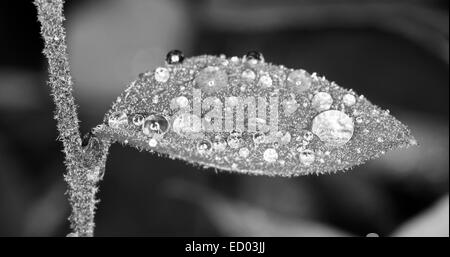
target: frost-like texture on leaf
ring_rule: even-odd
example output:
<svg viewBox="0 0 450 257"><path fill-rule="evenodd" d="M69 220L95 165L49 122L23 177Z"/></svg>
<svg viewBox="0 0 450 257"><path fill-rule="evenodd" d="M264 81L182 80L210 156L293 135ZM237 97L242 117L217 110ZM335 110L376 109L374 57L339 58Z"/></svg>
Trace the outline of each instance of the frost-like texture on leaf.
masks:
<svg viewBox="0 0 450 257"><path fill-rule="evenodd" d="M285 176L328 173L351 168L395 148L413 145L415 141L407 128L387 112L372 104L366 99L323 78L302 70L296 70L264 62L259 54L252 53L242 58L233 57L199 56L186 59L168 56L169 60L166 65L140 75L117 100L105 118L105 124L96 128L96 133L143 150L165 154L172 158L182 159L195 164L243 173Z"/></svg>

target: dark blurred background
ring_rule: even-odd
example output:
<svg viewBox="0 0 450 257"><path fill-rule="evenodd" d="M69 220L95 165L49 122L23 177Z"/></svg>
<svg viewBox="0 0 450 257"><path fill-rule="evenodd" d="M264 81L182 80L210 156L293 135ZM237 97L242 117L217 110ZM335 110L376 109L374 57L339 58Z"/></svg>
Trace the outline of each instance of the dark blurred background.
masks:
<svg viewBox="0 0 450 257"><path fill-rule="evenodd" d="M420 143L420 147L391 152L380 159L372 161L349 172L335 175L298 177L293 179L246 176L200 169L179 161L168 160L118 145L112 146L103 182L100 188L96 236L328 236L377 234L381 236L402 235L448 236L449 232L449 88L448 0L400 0L383 1L371 0L277 0L220 0L206 1L170 0L102 1L69 1L65 8L69 51L83 134L101 122L104 114L129 81L134 80L140 72L163 65L165 53L174 48L183 50L187 56L210 54L242 55L251 50L260 50L268 62L315 71L347 88L352 88L383 108L390 109L392 114L409 126ZM70 210L65 194L62 146L57 140L56 124L53 118L53 106L46 83L46 61L41 53L42 45L34 6L28 1L4 1L0 6L0 236L65 236L69 231L67 218Z"/></svg>

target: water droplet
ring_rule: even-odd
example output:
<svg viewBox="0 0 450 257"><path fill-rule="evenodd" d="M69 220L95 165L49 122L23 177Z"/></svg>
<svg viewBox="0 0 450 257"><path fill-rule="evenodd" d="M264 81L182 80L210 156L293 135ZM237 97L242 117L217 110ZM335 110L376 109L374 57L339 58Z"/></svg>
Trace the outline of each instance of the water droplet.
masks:
<svg viewBox="0 0 450 257"><path fill-rule="evenodd" d="M155 134L163 134L168 131L169 127L169 123L167 119L164 116L160 115L151 115L145 119L142 130L144 134L148 135L149 136Z"/></svg>
<svg viewBox="0 0 450 257"><path fill-rule="evenodd" d="M173 50L169 52L168 52L166 56L166 63L170 65L179 64L183 62L184 58L184 54L179 50Z"/></svg>
<svg viewBox="0 0 450 257"><path fill-rule="evenodd" d="M273 82L272 79L269 74L264 74L261 76L260 77L258 81L258 86L263 87L271 87Z"/></svg>
<svg viewBox="0 0 450 257"><path fill-rule="evenodd" d="M204 154L208 154L210 153L212 148L212 144L209 140L205 139L204 139L197 143L197 149L198 153L204 155Z"/></svg>
<svg viewBox="0 0 450 257"><path fill-rule="evenodd" d="M250 51L244 56L244 60L247 61L253 62L257 62L259 61L264 62L264 58L262 54L263 53L261 53L257 51Z"/></svg>
<svg viewBox="0 0 450 257"><path fill-rule="evenodd" d="M239 150L239 156L243 158L245 158L249 156L250 152L248 148L244 147L240 149Z"/></svg>
<svg viewBox="0 0 450 257"><path fill-rule="evenodd" d="M212 144L213 149L216 151L224 151L227 147L227 143L225 138L221 136L218 135L214 137Z"/></svg>
<svg viewBox="0 0 450 257"><path fill-rule="evenodd" d="M230 147L236 149L240 147L242 143L242 134L240 131L234 130L230 132L230 134L227 139L227 142Z"/></svg>
<svg viewBox="0 0 450 257"><path fill-rule="evenodd" d="M132 117L132 122L135 126L139 126L139 127L143 125L145 118L143 114L134 114L133 119Z"/></svg>
<svg viewBox="0 0 450 257"><path fill-rule="evenodd" d="M313 151L308 149L303 149L305 150L301 150L300 154L299 152L299 157L300 161L303 165L308 166L312 164L315 160L315 155Z"/></svg>
<svg viewBox="0 0 450 257"><path fill-rule="evenodd" d="M342 99L343 103L347 106L353 106L356 102L356 97L352 94L345 94Z"/></svg>
<svg viewBox="0 0 450 257"><path fill-rule="evenodd" d="M307 90L311 87L311 79L305 70L295 70L290 73L287 78L286 83L287 81L287 86L297 93L301 93Z"/></svg>
<svg viewBox="0 0 450 257"><path fill-rule="evenodd" d="M256 77L256 75L254 71L250 69L247 69L243 71L241 75L242 79L243 79L249 82L253 81Z"/></svg>
<svg viewBox="0 0 450 257"><path fill-rule="evenodd" d="M168 69L163 67L160 67L156 68L154 76L156 81L161 82L159 83L164 83L168 81L170 77L170 73Z"/></svg>
<svg viewBox="0 0 450 257"><path fill-rule="evenodd" d="M361 124L363 122L363 118L362 117L358 117L355 119L356 123Z"/></svg>
<svg viewBox="0 0 450 257"><path fill-rule="evenodd" d="M311 103L312 107L313 108L317 111L320 112L327 110L330 108L333 102L333 100L330 94L325 92L320 92L316 94L315 94L313 98Z"/></svg>
<svg viewBox="0 0 450 257"><path fill-rule="evenodd" d="M221 69L218 67L212 66L208 66L199 72L195 80L196 85L202 89L205 92L209 94L214 93L226 87L228 83L228 76L225 71Z"/></svg>
<svg viewBox="0 0 450 257"><path fill-rule="evenodd" d="M201 118L196 115L187 113L182 113L175 118L172 125L172 128L174 132L182 136L193 136L195 137L201 130L202 126L201 125L202 123Z"/></svg>
<svg viewBox="0 0 450 257"><path fill-rule="evenodd" d="M265 143L265 138L266 138L264 133L260 132L257 132L253 134L253 140L254 144L258 145L259 144Z"/></svg>
<svg viewBox="0 0 450 257"><path fill-rule="evenodd" d="M152 148L157 146L158 142L155 138L151 138L148 143L151 148L152 146Z"/></svg>
<svg viewBox="0 0 450 257"><path fill-rule="evenodd" d="M310 131L305 131L303 135L303 138L308 141L309 141L313 140L314 136L314 134Z"/></svg>
<svg viewBox="0 0 450 257"><path fill-rule="evenodd" d="M271 163L275 162L278 158L278 154L276 150L272 148L269 148L264 151L263 157L265 161Z"/></svg>
<svg viewBox="0 0 450 257"><path fill-rule="evenodd" d="M327 145L334 147L338 147L343 145L347 143L351 138L353 136L354 128L353 120L349 116L344 113L340 111L334 110L330 110L321 113L314 118L312 124L312 132L319 137L319 139Z"/></svg>
<svg viewBox="0 0 450 257"><path fill-rule="evenodd" d="M283 103L284 110L284 114L287 116L291 115L297 110L298 106L297 101L294 99L290 99L292 100L285 100Z"/></svg>
<svg viewBox="0 0 450 257"><path fill-rule="evenodd" d="M123 112L119 111L118 111L111 114L110 115L108 119L108 125L113 128L117 128L128 125L128 121L127 114Z"/></svg>
<svg viewBox="0 0 450 257"><path fill-rule="evenodd" d="M179 96L181 97L177 97L176 100L177 105L181 108L185 108L189 106L189 100L184 96Z"/></svg>
<svg viewBox="0 0 450 257"><path fill-rule="evenodd" d="M239 62L239 58L236 56L234 56L230 58L230 61L234 63L238 63Z"/></svg>

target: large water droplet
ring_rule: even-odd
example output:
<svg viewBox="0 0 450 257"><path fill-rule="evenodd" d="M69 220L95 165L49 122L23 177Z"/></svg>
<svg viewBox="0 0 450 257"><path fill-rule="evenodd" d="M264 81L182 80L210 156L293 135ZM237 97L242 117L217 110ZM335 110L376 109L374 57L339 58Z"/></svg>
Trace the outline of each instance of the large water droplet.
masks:
<svg viewBox="0 0 450 257"><path fill-rule="evenodd" d="M312 132L319 137L319 139L327 145L334 147L338 147L343 145L347 143L351 138L353 134L354 130L354 125L353 121L349 116L344 113L340 111L334 110L330 110L321 113L314 118L312 122Z"/></svg>
<svg viewBox="0 0 450 257"><path fill-rule="evenodd" d="M145 119L142 130L143 130L143 133L149 136L155 134L163 134L168 131L169 127L169 123L167 119L164 116L160 115L151 115Z"/></svg>

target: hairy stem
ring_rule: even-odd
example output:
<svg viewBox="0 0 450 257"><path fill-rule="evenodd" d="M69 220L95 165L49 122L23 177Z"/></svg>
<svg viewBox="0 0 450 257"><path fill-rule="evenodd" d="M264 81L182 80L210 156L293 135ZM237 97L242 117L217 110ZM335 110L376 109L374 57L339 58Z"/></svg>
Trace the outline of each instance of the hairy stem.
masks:
<svg viewBox="0 0 450 257"><path fill-rule="evenodd" d="M43 52L48 60L49 81L48 81L56 108L55 115L59 137L63 144L67 171L64 178L68 184L68 194L73 213L69 218L73 232L69 236L92 236L94 228L94 218L96 201L95 196L98 190L97 185L104 171L108 149L110 144L107 140L90 139L86 147L82 147L76 107L72 91L73 82L71 77L67 51L65 30L63 26L64 17L63 12L64 0L34 0L38 13L38 19L41 25L41 34L45 42Z"/></svg>

